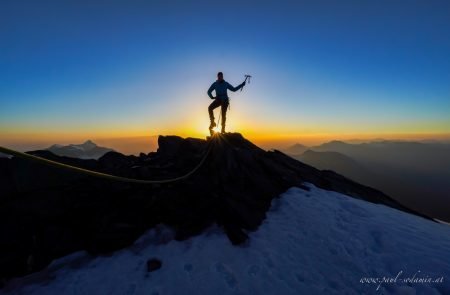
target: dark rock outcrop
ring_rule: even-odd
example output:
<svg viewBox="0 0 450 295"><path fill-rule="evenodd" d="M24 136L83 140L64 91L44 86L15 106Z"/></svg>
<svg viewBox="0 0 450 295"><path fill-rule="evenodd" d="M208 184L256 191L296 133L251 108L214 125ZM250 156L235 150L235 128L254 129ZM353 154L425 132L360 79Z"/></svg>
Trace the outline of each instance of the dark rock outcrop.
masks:
<svg viewBox="0 0 450 295"><path fill-rule="evenodd" d="M148 272L152 272L161 268L162 264L163 263L159 260L160 259L152 258L147 261L147 270Z"/></svg>
<svg viewBox="0 0 450 295"><path fill-rule="evenodd" d="M411 212L381 192L354 182L331 171L320 171L293 159L278 151L267 152L259 148L238 134L216 135L208 140L163 136L158 137L159 150L155 153L127 156L111 151L98 160L83 160L57 156L47 151L37 151L32 154L67 164L122 176L143 179L167 179L186 174L198 165L208 150L206 161L197 171L188 178L173 183L149 185L124 183L95 178L16 158L0 161L0 175L11 182L1 187L0 226L0 278L19 276L42 269L54 259L79 250L86 250L93 254L110 252L132 244L142 233L158 224L170 225L176 232L175 238L181 240L200 233L206 228L215 223L222 227L233 244L240 244L248 239L247 232L256 230L263 220L272 200L292 186L308 189L301 183L309 182L328 190L332 190L372 202L385 204L403 211Z"/></svg>

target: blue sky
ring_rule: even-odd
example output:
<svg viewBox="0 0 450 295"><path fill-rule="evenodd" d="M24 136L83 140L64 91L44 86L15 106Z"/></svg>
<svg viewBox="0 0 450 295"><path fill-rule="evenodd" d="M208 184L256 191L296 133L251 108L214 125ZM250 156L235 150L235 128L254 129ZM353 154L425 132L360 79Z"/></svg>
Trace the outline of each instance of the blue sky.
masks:
<svg viewBox="0 0 450 295"><path fill-rule="evenodd" d="M208 122L206 107L210 102L205 93L219 69L225 73L225 79L235 85L241 82L245 73L255 77L242 93L232 95L231 128L262 136L316 134L351 134L450 133L450 1L168 1L1 1L0 8L0 131L4 138L14 133L20 135L71 134L83 136L126 134L191 133L200 135L202 126Z"/></svg>

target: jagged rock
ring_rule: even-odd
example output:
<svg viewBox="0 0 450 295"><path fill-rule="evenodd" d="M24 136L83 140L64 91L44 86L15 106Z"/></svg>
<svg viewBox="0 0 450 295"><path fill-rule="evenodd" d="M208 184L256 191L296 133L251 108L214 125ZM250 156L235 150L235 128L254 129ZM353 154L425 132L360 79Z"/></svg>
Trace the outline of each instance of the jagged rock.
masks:
<svg viewBox="0 0 450 295"><path fill-rule="evenodd" d="M182 137L176 136L159 136L158 141L158 153L165 156L172 157L176 155L180 149L181 146L184 141Z"/></svg>
<svg viewBox="0 0 450 295"><path fill-rule="evenodd" d="M109 152L99 158L98 163L99 161L99 165L106 169L112 169L123 166L128 167L134 164L136 160L136 156L126 156L120 153L116 152Z"/></svg>
<svg viewBox="0 0 450 295"><path fill-rule="evenodd" d="M308 189L301 183L309 182L321 188L332 190L372 202L384 204L410 213L414 213L381 192L354 182L331 171L321 171L293 159L278 151L264 151L236 133L214 136L208 140L167 136L160 136L158 153L150 153L148 157L127 156L111 151L98 160L83 160L57 156L49 152L36 151L36 155L72 165L121 176L134 177L142 179L167 179L184 175L196 167L209 150L206 160L196 172L186 179L173 183L154 185L132 184L99 179L15 158L0 161L0 174L18 184L18 190L2 190L7 194L0 209L0 279L23 275L43 268L54 259L83 249L93 254L111 252L131 244L147 230L160 224L168 225L174 229L176 239L183 240L198 234L213 224L221 226L233 244L241 244L248 239L247 231L256 230L263 221L273 199L293 186ZM31 254L33 258L32 270L26 260Z"/></svg>

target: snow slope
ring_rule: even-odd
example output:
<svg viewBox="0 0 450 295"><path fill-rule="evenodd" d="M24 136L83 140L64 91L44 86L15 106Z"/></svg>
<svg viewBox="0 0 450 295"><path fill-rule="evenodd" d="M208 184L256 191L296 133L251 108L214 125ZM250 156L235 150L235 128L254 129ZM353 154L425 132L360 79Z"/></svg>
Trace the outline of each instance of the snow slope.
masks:
<svg viewBox="0 0 450 295"><path fill-rule="evenodd" d="M212 228L201 235L182 242L172 240L170 229L159 227L146 233L130 248L117 252L109 257L90 258L86 253L79 252L54 262L46 271L13 281L2 291L8 294L196 294L426 294L450 294L450 227L380 205L373 204L334 192L322 190L309 184L310 192L294 187L274 201L265 221L257 231L250 233L250 242L242 247L233 246L219 228ZM162 260L162 268L153 272L147 272L146 261L152 257ZM362 277L389 277L393 280L397 275L397 282L361 283ZM438 279L442 277L443 282L421 283L416 279ZM413 281L405 282L408 278Z"/></svg>
<svg viewBox="0 0 450 295"><path fill-rule="evenodd" d="M12 156L2 153L0 153L0 158L11 158Z"/></svg>

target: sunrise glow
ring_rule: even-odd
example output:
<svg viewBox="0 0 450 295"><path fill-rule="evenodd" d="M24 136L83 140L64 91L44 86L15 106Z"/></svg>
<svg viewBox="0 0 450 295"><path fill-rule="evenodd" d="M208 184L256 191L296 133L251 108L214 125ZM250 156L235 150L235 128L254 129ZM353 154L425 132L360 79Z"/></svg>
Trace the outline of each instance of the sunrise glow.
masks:
<svg viewBox="0 0 450 295"><path fill-rule="evenodd" d="M211 101L205 93L219 71L223 71L228 82L236 86L244 80L244 73L254 76L242 92L230 93L231 108L228 113L227 132L241 132L248 138L267 147L278 147L299 142L308 145L319 144L329 140L358 139L450 139L450 95L448 85L450 74L449 40L450 26L448 15L424 3L413 3L407 12L393 3L389 9L376 3L361 4L356 15L351 13L355 8L346 4L333 6L332 15L320 5L293 2L283 8L274 3L261 4L258 11L265 11L263 24L251 5L240 3L234 18L213 16L206 7L181 2L175 12L169 4L129 6L124 10L120 5L77 7L60 2L50 9L32 2L26 10L13 3L0 12L2 41L0 60L0 144L24 149L54 143L78 142L89 139L131 138L164 134L205 138L209 133L207 107ZM213 41L210 37L218 34L222 37Z"/></svg>

